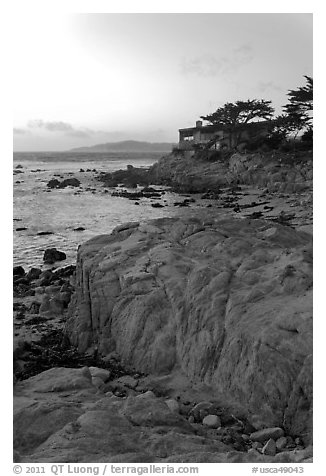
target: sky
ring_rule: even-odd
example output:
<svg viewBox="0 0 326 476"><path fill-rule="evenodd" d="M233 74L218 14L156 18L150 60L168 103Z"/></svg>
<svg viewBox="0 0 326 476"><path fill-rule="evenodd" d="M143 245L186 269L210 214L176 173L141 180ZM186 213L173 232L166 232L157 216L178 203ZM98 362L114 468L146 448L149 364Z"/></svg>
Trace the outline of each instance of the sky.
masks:
<svg viewBox="0 0 326 476"><path fill-rule="evenodd" d="M304 75L312 76L312 14L304 13L52 13L43 12L28 19L23 15L15 17L12 53L14 102L14 151L66 150L71 148L132 139L153 142L178 142L178 128L190 127L202 116L212 112L227 102L250 99L270 99L278 114L287 100L287 92L305 84Z"/></svg>

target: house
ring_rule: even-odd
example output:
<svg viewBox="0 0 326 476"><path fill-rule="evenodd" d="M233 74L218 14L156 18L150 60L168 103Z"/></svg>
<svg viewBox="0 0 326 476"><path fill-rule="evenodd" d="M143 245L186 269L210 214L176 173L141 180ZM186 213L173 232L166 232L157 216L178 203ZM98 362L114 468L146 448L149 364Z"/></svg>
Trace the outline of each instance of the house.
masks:
<svg viewBox="0 0 326 476"><path fill-rule="evenodd" d="M240 150L245 148L246 143L250 140L254 140L267 134L269 122L267 121L254 122L242 125L241 130L236 132L231 133L227 132L223 126L218 124L212 125L203 125L202 121L198 120L195 127L179 129L179 143L178 150L193 151L197 149L222 149L227 150L235 147Z"/></svg>

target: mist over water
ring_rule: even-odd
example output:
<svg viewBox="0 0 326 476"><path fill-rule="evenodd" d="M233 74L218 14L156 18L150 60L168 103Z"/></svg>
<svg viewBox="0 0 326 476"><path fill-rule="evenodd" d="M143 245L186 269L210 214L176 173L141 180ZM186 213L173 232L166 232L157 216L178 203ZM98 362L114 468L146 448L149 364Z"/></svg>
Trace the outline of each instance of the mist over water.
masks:
<svg viewBox="0 0 326 476"><path fill-rule="evenodd" d="M14 171L23 171L14 175L14 219L13 223L14 243L14 265L20 265L27 269L34 267L47 268L43 263L44 249L54 247L67 254L67 260L56 263L58 267L76 263L76 250L80 244L97 235L110 233L116 226L129 221L138 221L172 215L174 208L165 207L161 209L152 207L149 199L140 200L140 206L135 206L134 202L121 197L113 197L108 193L104 193L103 184L95 179L96 172L80 173L80 169L94 169L98 172L109 172L120 169L125 169L128 164L138 167L149 167L163 154L106 154L98 154L28 153L14 153ZM68 177L75 177L81 180L82 192L76 195L77 187L68 187L61 189L48 189L47 184L52 177L61 180ZM39 232L52 232L53 234L38 236ZM86 231L73 231L79 227L83 227ZM17 228L28 228L18 232ZM22 168L15 168L20 164Z"/></svg>

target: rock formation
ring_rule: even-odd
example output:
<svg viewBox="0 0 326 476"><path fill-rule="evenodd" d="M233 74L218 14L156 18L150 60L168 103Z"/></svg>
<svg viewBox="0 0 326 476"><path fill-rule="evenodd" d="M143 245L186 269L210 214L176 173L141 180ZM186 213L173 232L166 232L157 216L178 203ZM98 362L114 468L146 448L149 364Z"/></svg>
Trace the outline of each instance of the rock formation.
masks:
<svg viewBox="0 0 326 476"><path fill-rule="evenodd" d="M143 224L128 223L115 229L112 234L96 237L79 247L77 263L77 291L70 306L66 330L72 343L82 352L95 351L104 356L116 351L125 363L134 366L136 370L154 375L174 374L194 383L201 382L211 387L215 394L240 404L256 430L268 427L281 427L290 435L302 437L307 444L311 438L311 412L312 396L311 371L312 349L312 244L310 235L285 226L263 220L237 219L221 219L213 212L207 211L200 216L187 213L181 218L158 219Z"/></svg>
<svg viewBox="0 0 326 476"><path fill-rule="evenodd" d="M14 412L14 462L41 463L109 463L118 463L217 462L311 462L311 447L291 450L286 438L282 449L275 457L276 443L272 438L265 443L275 451L265 451L265 456L252 448L247 435L240 435L231 428L212 429L206 425L192 424L184 416L169 407L169 402L149 391L138 394L132 391L127 397L120 398L110 392L105 392L98 389L96 379L102 379L94 375L103 375L103 370L92 367L84 367L80 369L59 368L48 370L15 385ZM236 445L241 450L234 450Z"/></svg>
<svg viewBox="0 0 326 476"><path fill-rule="evenodd" d="M216 201L195 210L182 208L176 217L122 224L110 234L96 237L83 244L78 250L76 276L70 266L56 272L31 269L28 273L20 266L14 267L15 327L14 445L16 462L171 462L176 463L199 462L311 462L312 418L312 236L302 230L310 230L310 210L312 178L312 157L308 154L235 154L227 161L211 162L172 153L147 170L132 168L107 174L101 173L97 178L110 188L122 184L129 188L145 185L143 190L117 192L119 196L157 198L165 192L151 188L152 184L167 185L177 192L205 194L201 198ZM251 201L244 185L264 188L257 201ZM75 179L54 180L47 187L79 186ZM300 216L291 208L283 209L285 193L294 194L287 207L301 205ZM53 248L47 251L51 263L65 257ZM188 198L174 205L187 207L196 200ZM42 337L43 327L49 327L49 320L54 332ZM69 304L63 339L62 328ZM26 330L18 329L23 319ZM275 204L268 201L275 194Z"/></svg>
<svg viewBox="0 0 326 476"><path fill-rule="evenodd" d="M186 157L180 152L165 156L151 167L149 173L152 178L152 183L163 183L172 185L175 190L187 193L198 192L206 192L210 189L215 189L220 186L235 183L248 184L260 187L267 187L272 191L291 193L306 190L312 187L313 172L312 159L312 154L306 152L289 154L277 152L261 153L235 153L230 158L213 162L199 160L197 156L190 158Z"/></svg>

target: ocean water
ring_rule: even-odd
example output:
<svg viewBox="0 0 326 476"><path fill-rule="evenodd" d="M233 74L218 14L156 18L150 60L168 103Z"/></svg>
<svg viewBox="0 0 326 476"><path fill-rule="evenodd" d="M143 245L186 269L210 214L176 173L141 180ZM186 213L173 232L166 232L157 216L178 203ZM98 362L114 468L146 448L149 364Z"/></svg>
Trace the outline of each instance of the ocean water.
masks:
<svg viewBox="0 0 326 476"><path fill-rule="evenodd" d="M37 267L45 269L49 266L43 264L43 255L46 248L54 247L66 253L67 259L54 265L58 267L76 263L76 250L80 244L97 235L109 233L121 223L175 215L176 209L172 204L178 195L167 192L161 200L141 199L139 207L126 198L114 197L104 191L103 184L97 180L95 172L80 172L80 168L108 172L125 168L128 164L138 167L148 167L165 154L157 153L95 153L72 154L62 153L15 153L13 161L14 172L13 185L14 192L13 203L14 265L21 265L26 269ZM46 184L52 178L61 179L76 176L81 182L81 190L70 186L63 189L49 189ZM155 201L161 201L165 208L154 208L150 205ZM53 234L39 236L39 232L52 232ZM86 231L73 231L78 227L84 227ZM19 232L17 228L27 228ZM19 164L23 168L16 168Z"/></svg>

